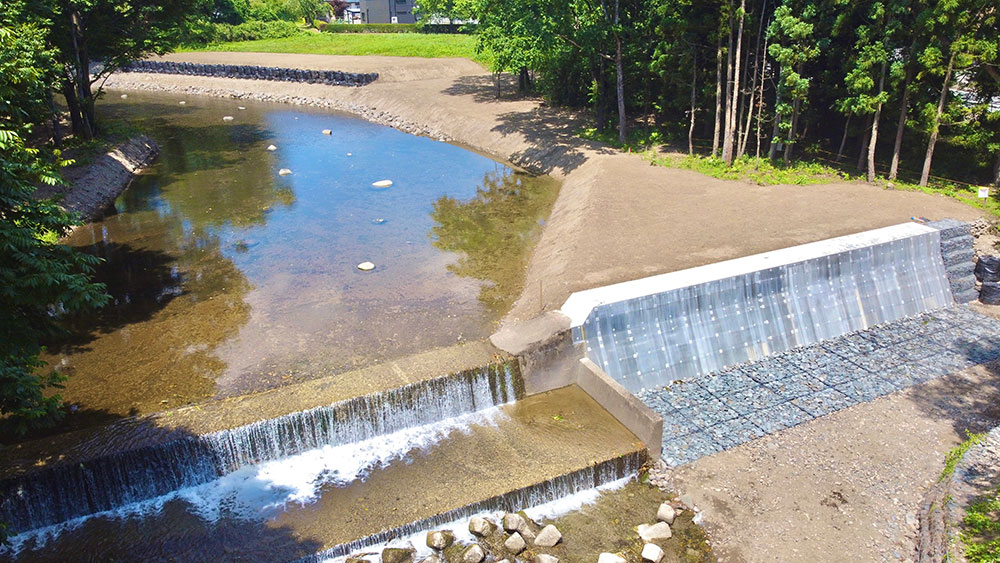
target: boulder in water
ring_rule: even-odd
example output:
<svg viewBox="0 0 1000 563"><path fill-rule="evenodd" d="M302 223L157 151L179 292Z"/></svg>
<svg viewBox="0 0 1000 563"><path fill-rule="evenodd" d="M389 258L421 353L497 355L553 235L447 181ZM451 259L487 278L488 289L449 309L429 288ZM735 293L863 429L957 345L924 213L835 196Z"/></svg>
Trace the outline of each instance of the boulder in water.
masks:
<svg viewBox="0 0 1000 563"><path fill-rule="evenodd" d="M516 555L522 552L527 547L526 543L520 534L515 531L503 544L505 549L511 554Z"/></svg>
<svg viewBox="0 0 1000 563"><path fill-rule="evenodd" d="M445 559L437 553L433 553L428 556L422 559L419 563L446 563Z"/></svg>
<svg viewBox="0 0 1000 563"><path fill-rule="evenodd" d="M237 109L240 110L246 110L246 107L242 106L238 106Z"/></svg>
<svg viewBox="0 0 1000 563"><path fill-rule="evenodd" d="M182 101L184 100L178 102L180 106L181 105L186 105L186 101Z"/></svg>
<svg viewBox="0 0 1000 563"><path fill-rule="evenodd" d="M292 170L285 168L283 168L278 171L279 175L283 176L292 174Z"/></svg>
<svg viewBox="0 0 1000 563"><path fill-rule="evenodd" d="M508 513L503 516L502 524L505 531L510 532L518 531L526 526L526 524L523 517L515 513Z"/></svg>
<svg viewBox="0 0 1000 563"><path fill-rule="evenodd" d="M357 268L362 271L370 271L376 268L375 264L369 261L365 261L357 265Z"/></svg>
<svg viewBox="0 0 1000 563"><path fill-rule="evenodd" d="M534 557L534 563L559 563L558 557L552 555L546 554L539 554Z"/></svg>
<svg viewBox="0 0 1000 563"><path fill-rule="evenodd" d="M477 544L474 544L463 550L461 558L462 563L481 563L485 558L485 553L482 547Z"/></svg>
<svg viewBox="0 0 1000 563"><path fill-rule="evenodd" d="M127 94L123 94L119 97L121 97L121 99L127 99L128 95Z"/></svg>
<svg viewBox="0 0 1000 563"><path fill-rule="evenodd" d="M327 135L332 135L332 130L328 129L324 129L323 131L322 129L322 134Z"/></svg>
<svg viewBox="0 0 1000 563"><path fill-rule="evenodd" d="M265 149L269 151L273 151L277 150L277 147L275 145L271 144Z"/></svg>
<svg viewBox="0 0 1000 563"><path fill-rule="evenodd" d="M231 116L224 116L223 119L223 121L232 121L234 118Z"/></svg>
<svg viewBox="0 0 1000 563"><path fill-rule="evenodd" d="M641 557L644 562L655 563L660 563L664 555L662 548L652 543L646 543L641 552Z"/></svg>
<svg viewBox="0 0 1000 563"><path fill-rule="evenodd" d="M470 533L478 537L485 537L491 535L495 529L495 525L489 520L483 517L477 516L471 518L468 526Z"/></svg>
<svg viewBox="0 0 1000 563"><path fill-rule="evenodd" d="M550 524L546 526L539 532L534 540L534 545L541 547L552 547L558 544L562 538L561 534L557 528L553 525Z"/></svg>
<svg viewBox="0 0 1000 563"><path fill-rule="evenodd" d="M386 548L382 550L381 559L382 563L410 563L413 561L413 557L415 550L411 548Z"/></svg>
<svg viewBox="0 0 1000 563"><path fill-rule="evenodd" d="M626 559L619 555L605 552L599 555L598 559L598 563L626 563Z"/></svg>
<svg viewBox="0 0 1000 563"><path fill-rule="evenodd" d="M385 188L390 187L393 185L393 181L385 179L387 180L382 180L371 183L373 187L381 188Z"/></svg>
<svg viewBox="0 0 1000 563"><path fill-rule="evenodd" d="M426 545L431 548L437 550L444 550L454 543L455 539L455 535L449 531L432 531L427 533L426 538Z"/></svg>

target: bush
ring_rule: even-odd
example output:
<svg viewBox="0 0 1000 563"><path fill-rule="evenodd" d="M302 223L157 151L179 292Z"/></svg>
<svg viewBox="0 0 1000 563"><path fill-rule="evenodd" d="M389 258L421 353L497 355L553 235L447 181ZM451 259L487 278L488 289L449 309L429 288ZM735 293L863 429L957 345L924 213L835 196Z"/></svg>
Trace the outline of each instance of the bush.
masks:
<svg viewBox="0 0 1000 563"><path fill-rule="evenodd" d="M300 33L298 26L294 23L286 21L250 21L237 25L204 23L190 26L186 31L186 44L204 44L239 41L249 41L263 39L274 39L294 36Z"/></svg>

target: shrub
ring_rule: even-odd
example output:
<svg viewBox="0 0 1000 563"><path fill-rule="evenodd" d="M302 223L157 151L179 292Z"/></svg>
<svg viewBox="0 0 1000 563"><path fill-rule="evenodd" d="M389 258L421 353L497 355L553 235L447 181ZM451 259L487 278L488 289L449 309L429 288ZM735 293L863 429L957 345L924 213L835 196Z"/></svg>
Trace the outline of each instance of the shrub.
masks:
<svg viewBox="0 0 1000 563"><path fill-rule="evenodd" d="M238 25L220 24L210 24L192 25L186 31L186 43L193 44L205 44L238 41L249 41L263 39L274 39L294 36L301 32L295 23L284 21L249 21Z"/></svg>

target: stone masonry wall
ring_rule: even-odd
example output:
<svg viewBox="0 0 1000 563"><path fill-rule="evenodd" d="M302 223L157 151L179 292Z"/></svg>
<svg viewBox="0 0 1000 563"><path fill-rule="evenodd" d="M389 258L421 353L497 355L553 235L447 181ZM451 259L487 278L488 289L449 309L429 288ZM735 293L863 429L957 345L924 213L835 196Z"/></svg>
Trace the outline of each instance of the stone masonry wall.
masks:
<svg viewBox="0 0 1000 563"><path fill-rule="evenodd" d="M206 64L182 62L160 61L137 61L123 68L121 72L134 72L189 75L227 78L316 83L330 85L353 86L363 86L375 81L378 77L378 73L351 73L328 70L314 70L268 67L249 65Z"/></svg>
<svg viewBox="0 0 1000 563"><path fill-rule="evenodd" d="M940 233L941 251L948 280L955 302L962 304L974 301L979 297L975 287L973 238L970 231L970 224L952 219L947 219L930 223L929 226L937 229Z"/></svg>

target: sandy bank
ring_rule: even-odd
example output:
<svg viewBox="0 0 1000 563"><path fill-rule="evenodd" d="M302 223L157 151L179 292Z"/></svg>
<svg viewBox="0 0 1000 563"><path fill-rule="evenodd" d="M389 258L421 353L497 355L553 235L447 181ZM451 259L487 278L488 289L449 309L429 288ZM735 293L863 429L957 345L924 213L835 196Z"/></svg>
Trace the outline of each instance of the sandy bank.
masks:
<svg viewBox="0 0 1000 563"><path fill-rule="evenodd" d="M693 172L652 166L637 155L624 154L574 136L585 123L579 114L552 108L535 99L495 98L492 77L474 63L425 59L243 53L183 53L169 56L170 60L322 68L379 72L383 79L361 88L178 76L132 74L112 76L106 85L119 89L149 89L317 105L351 113L413 133L451 140L536 172L551 174L563 181L563 187L529 267L523 293L503 323L533 318L543 311L558 309L570 292L908 221L913 216L970 220L980 215L975 209L943 196L885 190L874 186L845 183L806 186L784 185L763 187L740 182L718 180Z"/></svg>
<svg viewBox="0 0 1000 563"><path fill-rule="evenodd" d="M60 204L66 211L77 212L87 222L97 219L129 185L134 178L155 159L159 152L159 147L152 139L144 135L138 135L116 145L106 152L95 157L90 161L68 167L62 173L67 183L65 186L44 186L35 191L35 196L39 198L61 197Z"/></svg>

